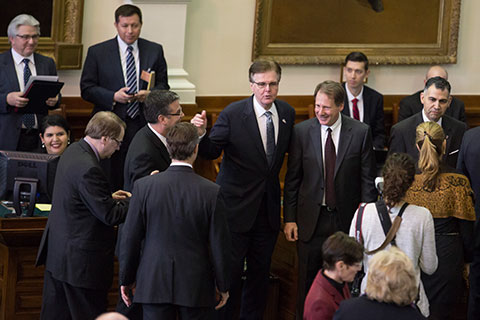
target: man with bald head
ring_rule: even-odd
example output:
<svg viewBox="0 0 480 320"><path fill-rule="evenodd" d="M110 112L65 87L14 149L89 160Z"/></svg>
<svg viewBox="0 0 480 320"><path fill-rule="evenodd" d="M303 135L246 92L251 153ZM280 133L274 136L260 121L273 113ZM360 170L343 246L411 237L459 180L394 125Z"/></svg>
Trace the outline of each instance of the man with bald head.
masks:
<svg viewBox="0 0 480 320"><path fill-rule="evenodd" d="M414 94L404 98L400 101L400 105L398 117L398 121L401 121L419 112L423 109L423 105L420 98L420 95L423 90L420 90ZM451 117L466 123L465 112L465 107L464 103L460 100L452 96L450 106L446 109L445 114ZM438 65L430 67L425 76L424 83L425 85L429 78L440 77L448 81L448 72L442 67Z"/></svg>

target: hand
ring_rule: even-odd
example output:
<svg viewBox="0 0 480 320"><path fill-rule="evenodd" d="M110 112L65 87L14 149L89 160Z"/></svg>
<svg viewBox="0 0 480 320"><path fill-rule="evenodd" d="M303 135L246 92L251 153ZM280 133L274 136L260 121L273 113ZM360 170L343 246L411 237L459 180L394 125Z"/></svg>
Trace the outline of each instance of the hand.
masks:
<svg viewBox="0 0 480 320"><path fill-rule="evenodd" d="M220 292L217 287L216 290L216 298L217 302L219 299L219 302L215 308L215 310L219 310L221 308L226 304L229 297L229 295L228 291L226 292Z"/></svg>
<svg viewBox="0 0 480 320"><path fill-rule="evenodd" d="M116 200L122 200L128 198L129 198L133 195L131 193L123 190L118 190L112 194L112 198Z"/></svg>
<svg viewBox="0 0 480 320"><path fill-rule="evenodd" d="M23 97L23 93L21 92L9 92L6 99L8 105L13 106L18 108L22 108L26 106L29 101L29 99Z"/></svg>
<svg viewBox="0 0 480 320"><path fill-rule="evenodd" d="M136 287L136 283L134 283L128 286L123 286L123 285L120 287L121 291L121 295L122 299L127 307L130 307L132 303L130 296L134 297L133 296L135 293Z"/></svg>
<svg viewBox="0 0 480 320"><path fill-rule="evenodd" d="M58 95L56 97L52 97L47 99L46 102L46 104L50 107L54 107L57 103L59 98Z"/></svg>
<svg viewBox="0 0 480 320"><path fill-rule="evenodd" d="M204 135L206 131L207 123L206 111L204 110L199 114L197 113L191 120L190 122L196 126L198 131L199 136L200 136Z"/></svg>
<svg viewBox="0 0 480 320"><path fill-rule="evenodd" d="M133 99L134 96L129 94L128 93L129 87L124 87L115 92L114 97L114 101L116 102L125 104L129 102Z"/></svg>
<svg viewBox="0 0 480 320"><path fill-rule="evenodd" d="M298 239L298 227L296 223L294 222L286 222L284 228L284 233L286 237L287 241L291 241L291 242L299 240Z"/></svg>
<svg viewBox="0 0 480 320"><path fill-rule="evenodd" d="M136 95L135 93L134 99L135 99L142 103L144 102L150 92L149 90L140 90Z"/></svg>

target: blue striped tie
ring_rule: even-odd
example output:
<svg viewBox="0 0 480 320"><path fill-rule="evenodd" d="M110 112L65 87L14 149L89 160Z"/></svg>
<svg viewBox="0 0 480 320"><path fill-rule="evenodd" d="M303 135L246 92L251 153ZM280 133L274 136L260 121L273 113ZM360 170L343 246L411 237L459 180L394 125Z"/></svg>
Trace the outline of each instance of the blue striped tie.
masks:
<svg viewBox="0 0 480 320"><path fill-rule="evenodd" d="M35 125L35 115L33 114L24 114L22 117L22 121L25 127L25 128L30 129L34 127ZM24 71L24 85L26 86L32 74L30 69L29 66L29 59L26 58L21 61L25 64Z"/></svg>
<svg viewBox="0 0 480 320"><path fill-rule="evenodd" d="M126 61L127 85L130 88L128 92L131 94L137 93L137 72L136 68L135 59L132 52L134 47L128 46L127 50L128 50ZM136 118L139 112L139 102L135 100L135 101L131 102L127 107L127 115L132 119Z"/></svg>

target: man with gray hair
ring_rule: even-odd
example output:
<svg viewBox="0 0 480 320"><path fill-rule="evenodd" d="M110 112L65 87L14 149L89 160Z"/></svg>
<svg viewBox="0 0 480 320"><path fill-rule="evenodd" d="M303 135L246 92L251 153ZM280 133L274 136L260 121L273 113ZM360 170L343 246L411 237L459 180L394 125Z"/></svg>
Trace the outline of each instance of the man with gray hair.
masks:
<svg viewBox="0 0 480 320"><path fill-rule="evenodd" d="M30 76L43 75L57 75L54 59L35 53L40 35L40 24L33 16L26 14L20 14L11 21L7 31L11 49L0 54L0 150L35 151L39 146L39 125L46 114L43 110L57 108L59 101L58 96L47 99L44 105L37 106L39 112L23 114L22 110L29 102L28 98L23 97L23 93Z"/></svg>
<svg viewBox="0 0 480 320"><path fill-rule="evenodd" d="M130 193L120 190L112 194L107 178L99 163L99 160L108 158L120 148L125 132L125 123L112 112L99 112L92 117L87 125L84 138L68 147L59 160L54 187L52 207L44 233L41 241L36 266L45 264L45 271L42 304L41 319L93 319L107 310L107 295L113 280L115 235L114 226L124 221L127 213Z"/></svg>

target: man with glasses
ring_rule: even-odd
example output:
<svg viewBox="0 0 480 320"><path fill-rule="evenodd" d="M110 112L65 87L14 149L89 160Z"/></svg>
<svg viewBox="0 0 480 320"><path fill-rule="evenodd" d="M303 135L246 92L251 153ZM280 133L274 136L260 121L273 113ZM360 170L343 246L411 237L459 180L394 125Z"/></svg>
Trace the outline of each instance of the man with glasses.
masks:
<svg viewBox="0 0 480 320"><path fill-rule="evenodd" d="M57 108L59 101L59 97L52 97L46 100L44 105L36 106L39 112L26 114L21 111L29 102L28 98L23 97L25 86L31 76L42 75L57 75L55 63L51 58L35 53L40 34L40 24L32 15L22 14L15 17L10 23L7 30L8 38L12 48L0 54L0 150L34 151L38 149L40 144L38 127L45 115L44 110Z"/></svg>
<svg viewBox="0 0 480 320"><path fill-rule="evenodd" d="M221 186L225 196L229 226L232 237L233 250L231 300L226 307L225 314L220 317L231 319L241 297L240 319L261 319L265 308L271 259L280 227L280 200L281 190L279 180L279 175L290 141L290 137L295 119L295 111L288 103L276 99L282 72L279 64L273 61L259 60L253 63L249 70L250 87L253 93L251 97L232 103L221 112L209 135L204 136L200 144L199 154L208 159L216 159L224 152L220 170L216 182ZM206 115L204 111L191 119L203 135L206 125ZM243 285L243 294L240 290L244 266L246 266L246 280Z"/></svg>
<svg viewBox="0 0 480 320"><path fill-rule="evenodd" d="M98 112L87 124L84 138L72 144L63 154L58 164L53 194L53 202L47 225L42 238L37 259L37 265L45 264L45 271L42 304L41 319L93 319L107 310L107 295L113 280L115 233L114 226L124 222L128 209L128 198L130 193L120 190L112 194L108 180L99 163L103 159L109 158L122 145L126 124L112 112Z"/></svg>
<svg viewBox="0 0 480 320"><path fill-rule="evenodd" d="M153 172L162 172L170 166L171 160L167 148L166 136L168 132L175 124L179 123L184 115L179 102L179 96L175 93L171 91L161 90L154 90L148 96L145 101L143 112L148 124L138 131L131 143L128 150L125 162L124 177L124 190L128 191L132 191L134 186L134 182L141 178L149 175ZM142 308L136 304L132 304L128 309L120 297L117 307L117 311L125 315L131 320L138 319L142 319ZM120 251L120 246L124 225L122 224L119 229L117 244L117 256Z"/></svg>
<svg viewBox="0 0 480 320"><path fill-rule="evenodd" d="M93 114L99 111L112 111L128 124L125 136L125 142L119 151L112 158L110 162L103 165L115 189L123 187L123 175L125 158L130 142L138 131L147 124L142 111L144 101L148 93L148 84L144 75L151 72L155 72L155 85L152 89L169 89L167 74L167 68L162 45L140 38L142 23L142 12L138 7L130 4L126 4L116 8L114 25L118 35L114 38L94 45L89 48L82 72L80 86L82 98L94 104Z"/></svg>

